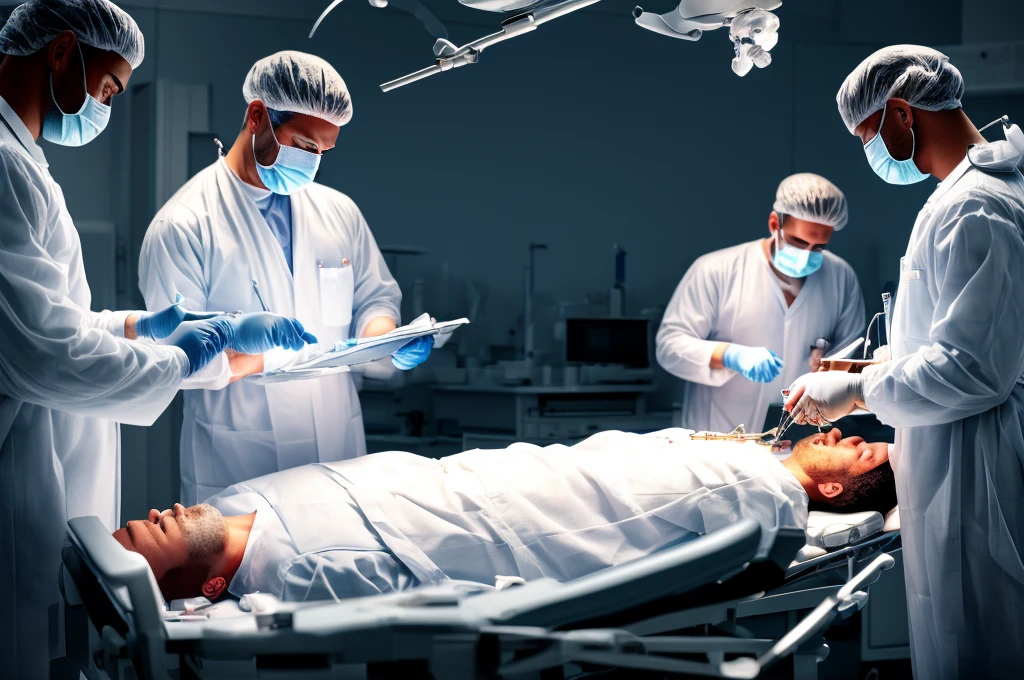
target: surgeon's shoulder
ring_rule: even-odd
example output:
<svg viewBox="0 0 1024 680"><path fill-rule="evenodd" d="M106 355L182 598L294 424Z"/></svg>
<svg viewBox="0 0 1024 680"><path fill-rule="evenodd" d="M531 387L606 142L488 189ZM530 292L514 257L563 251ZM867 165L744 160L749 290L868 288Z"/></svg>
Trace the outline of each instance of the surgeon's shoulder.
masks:
<svg viewBox="0 0 1024 680"><path fill-rule="evenodd" d="M747 242L706 253L695 260L694 264L700 263L704 266L713 266L730 265L741 259L750 256L752 252L756 251L756 254L761 255L761 242L759 241Z"/></svg>
<svg viewBox="0 0 1024 680"><path fill-rule="evenodd" d="M971 170L951 191L941 197L934 209L933 222L936 230L935 239L943 239L949 234L965 225L986 224L996 232L1005 230L1017 236L1024 227L1024 193L1019 176L1006 175L1016 186L997 174Z"/></svg>
<svg viewBox="0 0 1024 680"><path fill-rule="evenodd" d="M362 214L354 200L346 194L330 187L314 182L307 190L314 203L319 209L332 212L339 218L345 221L361 220Z"/></svg>
<svg viewBox="0 0 1024 680"><path fill-rule="evenodd" d="M836 278L857 280L857 276L853 267L844 259L838 255L826 249L823 253L823 261L822 268L827 271L831 272Z"/></svg>
<svg viewBox="0 0 1024 680"><path fill-rule="evenodd" d="M57 188L51 177L30 158L12 145L0 141L0 202L4 207L4 214L13 218L23 216L31 222L45 220L55 193L50 189ZM20 206L17 210L12 209L14 205Z"/></svg>
<svg viewBox="0 0 1024 680"><path fill-rule="evenodd" d="M175 243L204 244L210 241L208 226L195 213L182 206L177 206L170 210L166 205L153 219L148 227L143 240L143 255L151 248L158 244L168 244Z"/></svg>
<svg viewBox="0 0 1024 680"><path fill-rule="evenodd" d="M25 155L20 148L8 143L4 140L0 140L0 173L11 179L4 183L14 183L18 182L27 184L31 183L41 187L46 180L47 175L33 160Z"/></svg>
<svg viewBox="0 0 1024 680"><path fill-rule="evenodd" d="M210 200L206 186L207 174L213 171L213 165L198 173L177 191L161 208L154 217L147 231L146 239L152 234L154 238L184 233L199 237L207 224L204 218L209 212L207 206Z"/></svg>
<svg viewBox="0 0 1024 680"><path fill-rule="evenodd" d="M734 269L754 254L754 246L758 248L756 255L761 256L759 241L751 243L745 243L710 252L698 257L689 268L688 273L704 273L730 271Z"/></svg>

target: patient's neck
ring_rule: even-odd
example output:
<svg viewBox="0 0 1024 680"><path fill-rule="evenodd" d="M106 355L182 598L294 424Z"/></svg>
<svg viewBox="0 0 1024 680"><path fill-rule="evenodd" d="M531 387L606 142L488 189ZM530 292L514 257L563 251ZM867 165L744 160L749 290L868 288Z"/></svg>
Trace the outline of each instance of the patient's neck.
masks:
<svg viewBox="0 0 1024 680"><path fill-rule="evenodd" d="M256 515L255 511L247 515L229 516L224 518L227 531L227 536L225 548L218 561L217 570L229 584L240 567Z"/></svg>
<svg viewBox="0 0 1024 680"><path fill-rule="evenodd" d="M804 489L810 500L819 501L826 501L825 496L818 490L818 484L811 479L792 455L781 461L788 471L794 476Z"/></svg>

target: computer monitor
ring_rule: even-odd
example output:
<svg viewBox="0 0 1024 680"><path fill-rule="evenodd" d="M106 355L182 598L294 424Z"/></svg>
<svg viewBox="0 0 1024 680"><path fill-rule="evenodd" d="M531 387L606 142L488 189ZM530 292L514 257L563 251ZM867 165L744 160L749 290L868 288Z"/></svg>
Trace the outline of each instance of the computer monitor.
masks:
<svg viewBox="0 0 1024 680"><path fill-rule="evenodd" d="M649 320L645 318L571 318L566 320L566 362L570 364L612 364L635 368L650 368L648 331L649 327Z"/></svg>

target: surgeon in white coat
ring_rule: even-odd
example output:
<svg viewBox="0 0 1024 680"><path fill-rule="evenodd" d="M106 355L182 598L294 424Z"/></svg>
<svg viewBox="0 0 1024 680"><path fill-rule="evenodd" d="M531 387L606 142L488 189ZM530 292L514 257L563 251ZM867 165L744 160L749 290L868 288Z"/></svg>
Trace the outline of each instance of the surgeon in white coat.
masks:
<svg viewBox="0 0 1024 680"><path fill-rule="evenodd" d="M741 422L751 431L762 431L770 404L782 405L781 389L808 370L815 345L844 346L859 336L864 327L864 301L855 272L845 261L825 249L834 231L842 229L849 219L845 195L823 176L800 172L781 181L768 221L769 237L704 255L695 261L678 286L668 306L656 339L657 361L666 371L685 380L681 426L697 430L728 431Z"/></svg>
<svg viewBox="0 0 1024 680"><path fill-rule="evenodd" d="M871 167L888 183L911 184L934 176L941 180L916 219L902 263L892 325L891 360L857 375L837 372L810 374L795 382L789 404L798 421L835 420L859 405L873 411L883 423L897 428L893 457L901 519L914 674L920 680L1020 678L1024 646L1024 272L1024 178L1020 170L1024 141L1019 127L1006 125L1007 140L988 144L962 110L963 78L945 55L925 47L906 45L886 48L871 55L848 76L837 95L838 107L850 132L861 139Z"/></svg>
<svg viewBox="0 0 1024 680"><path fill-rule="evenodd" d="M61 547L68 517L94 515L110 526L118 525L120 489L119 423L151 425L189 378L215 388L238 376L220 350L227 347L266 352L266 330L302 345L293 321L267 315L231 319L190 312L174 301L157 312L92 312L79 238L60 187L51 176L38 138L66 146L82 146L102 132L109 118L112 104L144 57L143 36L130 16L105 0L33 0L15 9L0 31L0 233L0 676L7 678L48 678L50 659L63 656L61 596L58 587ZM211 362L209 376L201 370Z"/></svg>
<svg viewBox="0 0 1024 680"><path fill-rule="evenodd" d="M255 62L241 88L248 105L242 129L228 153L185 184L154 217L144 240L140 258L140 286L149 309L160 309L181 293L190 309L258 311L263 308L299 319L327 347L350 338L380 335L393 330L400 319L401 294L358 207L347 195L312 181L323 154L333 148L341 127L352 118L352 102L344 80L330 64L315 56L298 52L281 52ZM264 385L242 380L221 391L193 391L186 394L180 450L182 498L191 505L237 482L298 465L357 457L367 451L358 395L350 373L339 373L316 379ZM422 338L405 347L392 358L396 368L409 369L426 359L433 342ZM294 355L281 351L251 358L259 370L269 370L295 360Z"/></svg>

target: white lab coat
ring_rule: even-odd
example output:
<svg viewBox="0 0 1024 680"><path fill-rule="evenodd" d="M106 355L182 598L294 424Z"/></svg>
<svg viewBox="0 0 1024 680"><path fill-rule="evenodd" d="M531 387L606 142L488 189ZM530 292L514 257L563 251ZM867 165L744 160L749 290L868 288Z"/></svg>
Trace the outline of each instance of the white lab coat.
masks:
<svg viewBox="0 0 1024 680"><path fill-rule="evenodd" d="M1024 641L1024 307L1024 178L1011 166L992 173L973 168L965 159L938 187L919 213L903 260L893 319L892 362L864 371L866 404L885 424L897 427L893 461L899 498L915 678L922 680L981 678L1020 678Z"/></svg>
<svg viewBox="0 0 1024 680"><path fill-rule="evenodd" d="M839 348L856 339L864 331L864 301L855 272L844 260L826 250L821 268L806 278L792 306L787 306L780 284L765 256L760 240L706 254L695 261L681 281L667 307L656 341L658 362L665 370L684 380L682 426L696 430L729 431L742 422L749 431L763 431L769 404L782 404L781 390L809 370L810 347L820 338ZM728 369L712 369L709 364L715 347L722 342L766 347L783 358L784 367L778 378L770 384L755 383Z"/></svg>
<svg viewBox="0 0 1024 680"><path fill-rule="evenodd" d="M258 590L289 600L339 599L461 580L493 586L496 576L569 580L664 549L720 529L744 517L757 519L763 530L759 553L766 556L780 527L806 527L808 498L801 485L769 451L754 444L690 440L686 431L676 429L645 435L606 431L572 447L517 444L501 450L473 450L437 460L400 452L384 452L338 463L298 467L234 486L209 501L226 515L257 513L241 565L231 584L231 593L240 595Z"/></svg>
<svg viewBox="0 0 1024 680"><path fill-rule="evenodd" d="M0 397L0 661L4 678L48 678L50 657L63 656L63 623L58 580L67 518L84 515L97 515L111 531L118 526L120 478L119 422L149 426L172 399L189 364L181 349L123 340L124 321L129 312L90 312L91 297L83 266L79 236L66 207L61 189L49 174L44 155L12 108L0 97Z"/></svg>
<svg viewBox="0 0 1024 680"><path fill-rule="evenodd" d="M368 321L381 315L399 321L401 294L360 211L348 196L316 183L291 197L294 276L279 244L242 182L220 159L185 184L156 215L145 237L140 258L140 286L149 309L164 308L180 293L189 307L197 310L263 311L252 284L255 278L270 312L296 318L326 346L360 333ZM341 460L365 454L366 444L358 396L350 374L344 372L319 379L262 385L244 379L218 391L195 390L185 394L181 447L182 503L194 504L235 483L301 464Z"/></svg>

